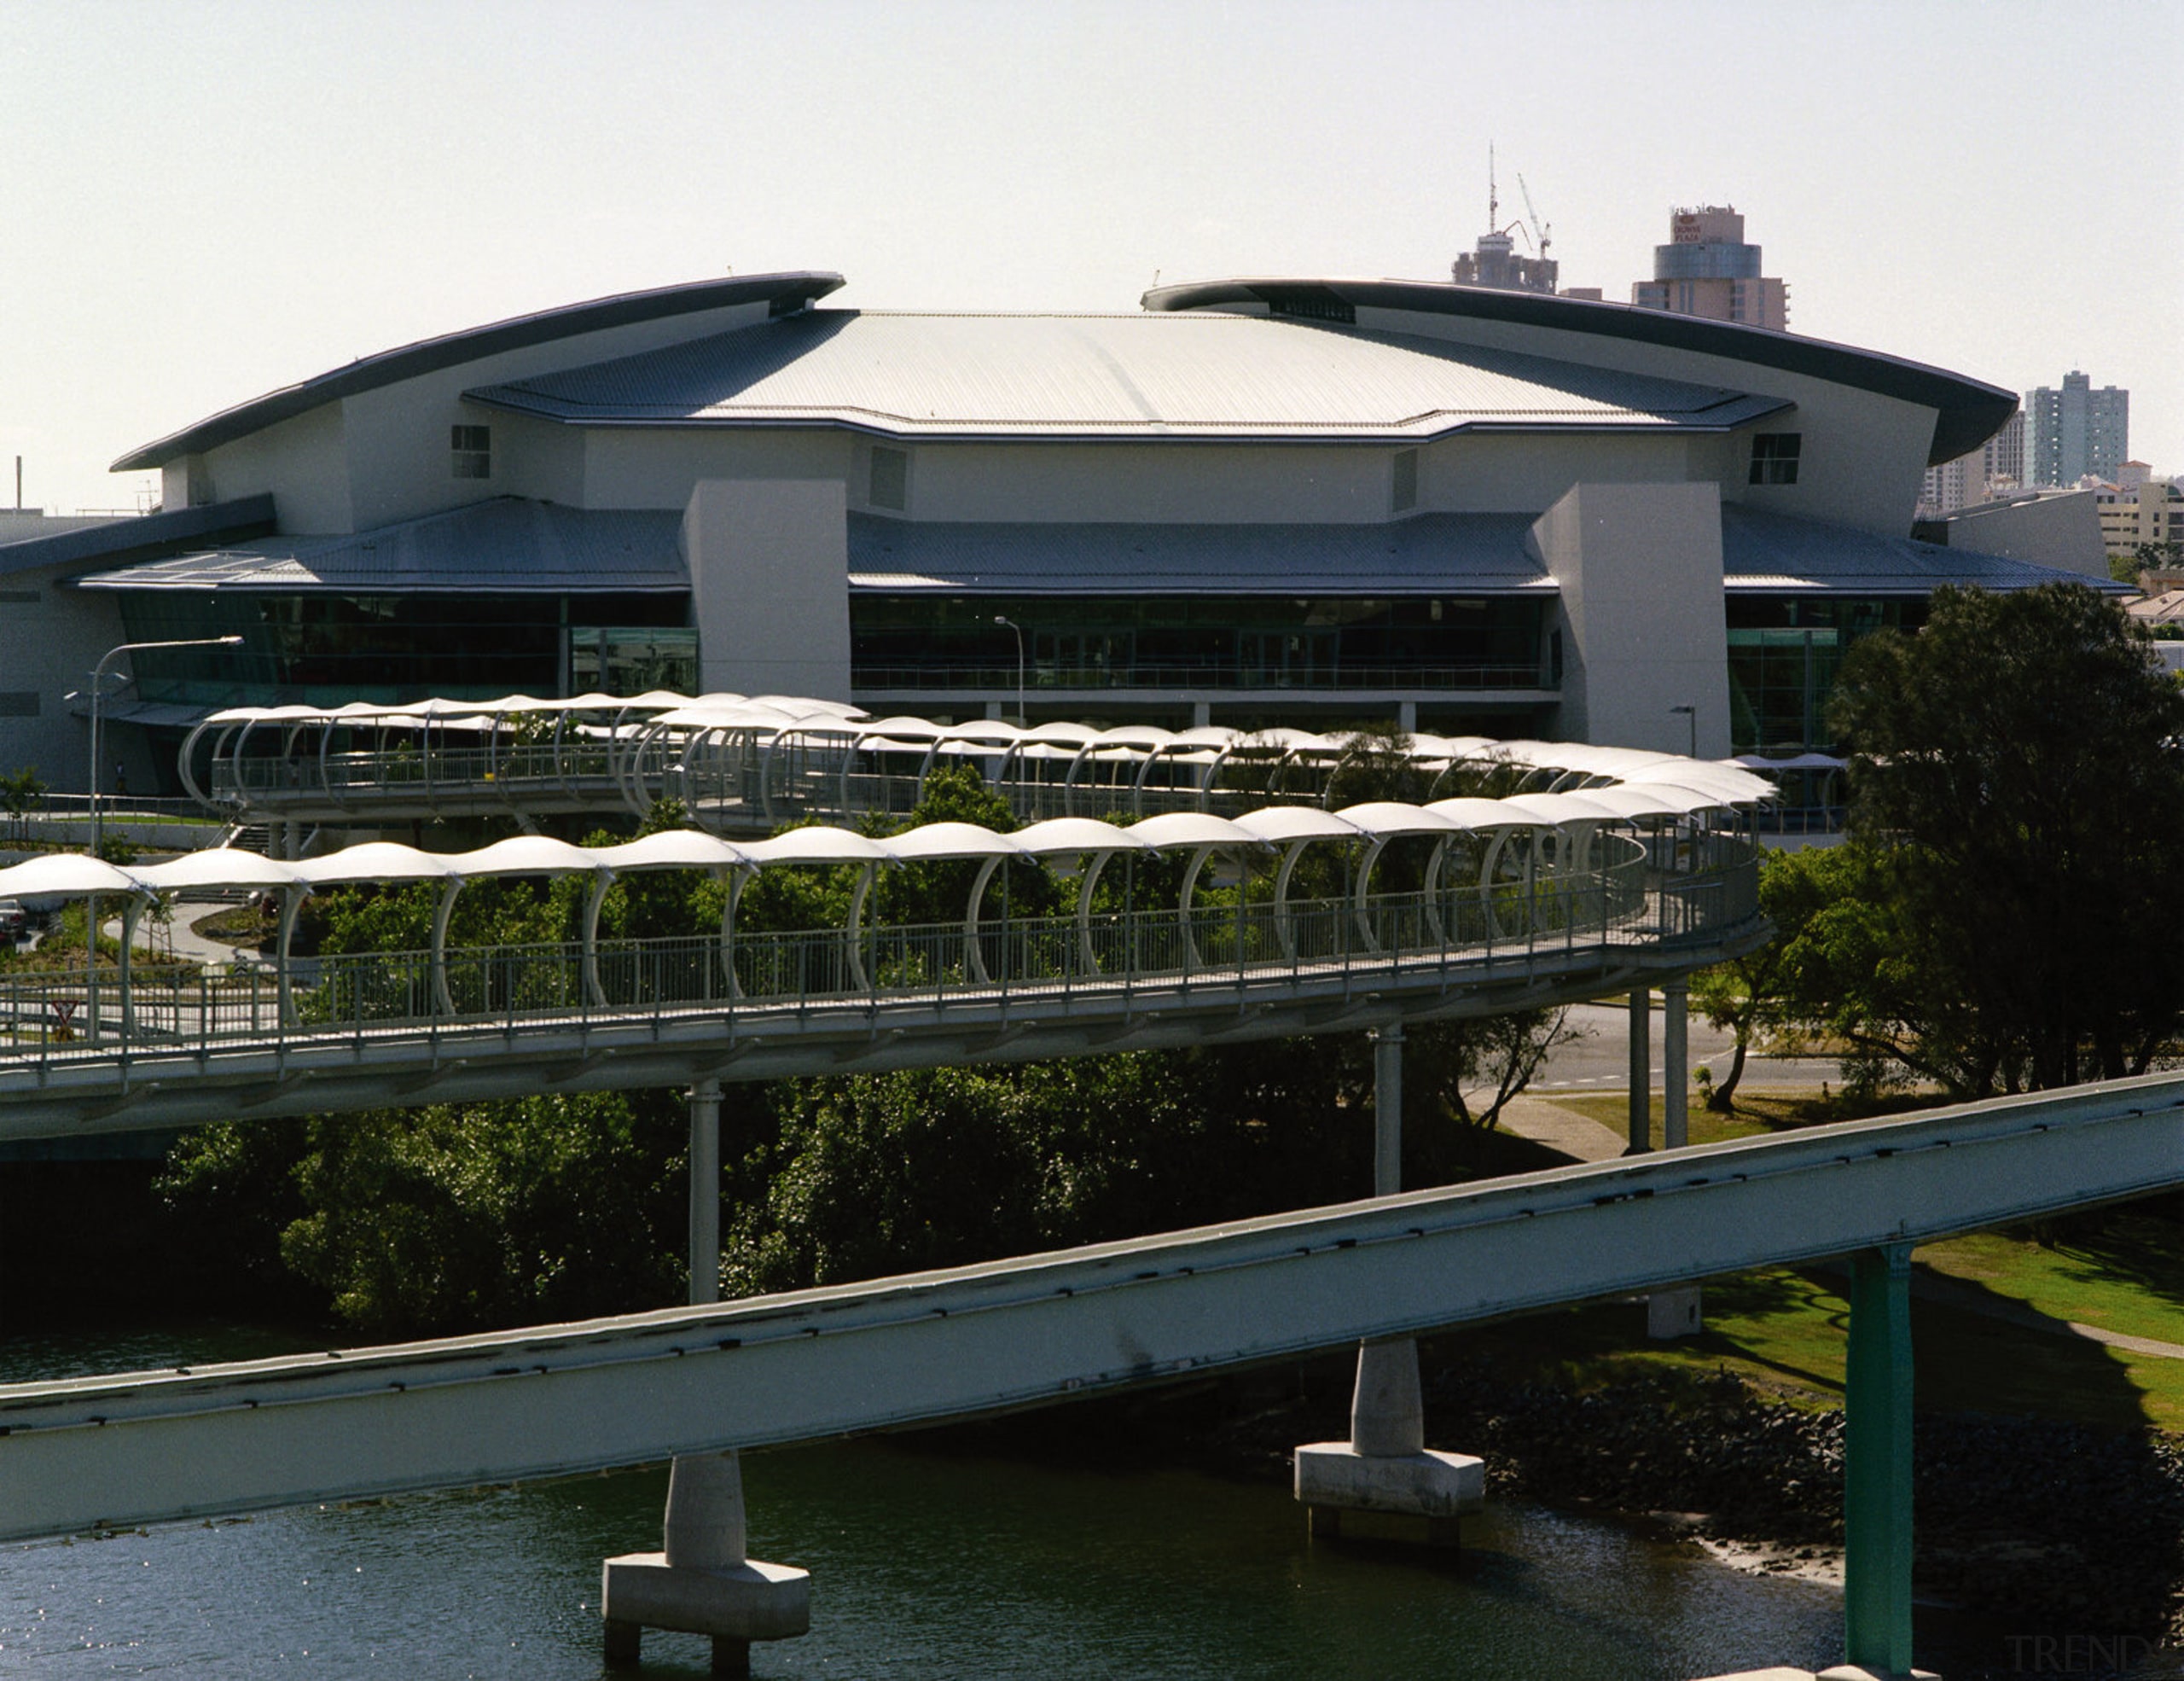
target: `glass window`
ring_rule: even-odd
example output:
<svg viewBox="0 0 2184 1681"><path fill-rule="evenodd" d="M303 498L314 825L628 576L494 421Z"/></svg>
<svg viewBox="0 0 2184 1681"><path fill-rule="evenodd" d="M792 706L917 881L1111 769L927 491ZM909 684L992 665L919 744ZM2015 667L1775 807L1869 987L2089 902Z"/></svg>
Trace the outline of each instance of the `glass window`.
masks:
<svg viewBox="0 0 2184 1681"><path fill-rule="evenodd" d="M451 427L451 474L456 479L484 480L491 478L491 429L488 426L456 424Z"/></svg>
<svg viewBox="0 0 2184 1681"><path fill-rule="evenodd" d="M1755 485L1792 485L1798 483L1801 445L1801 433L1759 433L1753 436L1748 483Z"/></svg>

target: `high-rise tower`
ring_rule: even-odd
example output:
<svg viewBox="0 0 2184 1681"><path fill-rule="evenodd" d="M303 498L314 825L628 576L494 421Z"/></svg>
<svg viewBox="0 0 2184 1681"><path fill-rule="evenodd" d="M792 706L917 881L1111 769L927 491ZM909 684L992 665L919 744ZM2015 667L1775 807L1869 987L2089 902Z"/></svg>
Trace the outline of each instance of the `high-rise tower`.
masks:
<svg viewBox="0 0 2184 1681"><path fill-rule="evenodd" d="M1654 279L1633 284L1631 302L1639 306L1786 331L1786 285L1781 279L1762 276L1762 247L1744 241L1744 218L1731 206L1706 206L1671 211L1671 242L1655 247Z"/></svg>
<svg viewBox="0 0 2184 1681"><path fill-rule="evenodd" d="M2060 388L2040 387L2026 394L2024 410L2029 417L2030 483L2043 486L2071 486L2087 475L2113 483L2129 457L2128 423L2129 391L2111 386L2094 389L2087 375L2074 369L2066 375Z"/></svg>

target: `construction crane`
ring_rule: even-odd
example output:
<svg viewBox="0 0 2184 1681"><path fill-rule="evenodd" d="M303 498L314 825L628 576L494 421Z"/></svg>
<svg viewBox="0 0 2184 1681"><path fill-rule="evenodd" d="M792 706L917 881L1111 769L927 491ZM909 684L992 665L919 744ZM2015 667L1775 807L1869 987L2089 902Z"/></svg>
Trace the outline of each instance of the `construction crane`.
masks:
<svg viewBox="0 0 2184 1681"><path fill-rule="evenodd" d="M1520 172L1517 178L1530 221L1538 254L1542 259L1546 258L1551 243L1551 225L1543 225L1541 222Z"/></svg>

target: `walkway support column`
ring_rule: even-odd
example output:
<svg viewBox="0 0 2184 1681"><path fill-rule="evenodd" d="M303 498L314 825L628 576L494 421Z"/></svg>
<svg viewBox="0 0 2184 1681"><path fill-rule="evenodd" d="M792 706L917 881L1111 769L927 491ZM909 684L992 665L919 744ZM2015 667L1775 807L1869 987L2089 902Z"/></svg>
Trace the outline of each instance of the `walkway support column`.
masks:
<svg viewBox="0 0 2184 1681"><path fill-rule="evenodd" d="M1664 1147L1673 1151L1688 1144L1688 984L1687 977L1679 976L1664 982L1663 1036ZM1696 1335L1704 1329L1701 1287L1691 1285L1653 1292L1647 1300L1647 1332L1650 1338L1659 1340Z"/></svg>
<svg viewBox="0 0 2184 1681"><path fill-rule="evenodd" d="M1633 991L1629 998L1628 1057L1629 1098L1628 1102L1629 1155L1644 1154L1651 1149L1650 1102L1650 991L1644 986Z"/></svg>
<svg viewBox="0 0 2184 1681"><path fill-rule="evenodd" d="M1310 1533L1328 1538L1341 1534L1345 1513L1370 1515L1370 1523L1393 1522L1413 1539L1421 1519L1428 1545L1459 1546L1461 1516L1483 1506L1483 1460L1426 1449L1421 1388L1414 1339L1397 1338L1361 1344L1353 1397L1350 1440L1302 1445L1294 1452L1294 1493L1306 1507ZM1403 1027L1398 1021L1374 1032L1375 1134L1374 1191L1378 1197L1401 1191Z"/></svg>
<svg viewBox="0 0 2184 1681"><path fill-rule="evenodd" d="M715 1676L748 1677L751 1642L793 1637L809 1632L810 1573L799 1568L746 1559L746 1515L738 1452L729 1451L675 1457L671 1468L661 1552L621 1556L604 1562L601 1598L607 1664L609 1668L635 1668L639 1662L642 1629L652 1627L706 1635L712 1638L712 1672Z"/></svg>
<svg viewBox="0 0 2184 1681"><path fill-rule="evenodd" d="M720 1236L720 1114L723 1094L719 1081L706 1080L692 1086L689 1095L689 1155L688 1220L689 1266L688 1301L694 1306L714 1303L719 1300Z"/></svg>
<svg viewBox="0 0 2184 1681"><path fill-rule="evenodd" d="M1375 1128L1374 1195L1396 1195L1401 1189L1403 1050L1405 1040L1403 1027L1398 1022L1374 1032Z"/></svg>
<svg viewBox="0 0 2184 1681"><path fill-rule="evenodd" d="M1850 1256L1850 1317L1846 1369L1844 1441L1845 1661L1883 1675L1912 1672L1913 1382L1909 1294L1911 1246L1905 1242L1858 1252Z"/></svg>
<svg viewBox="0 0 2184 1681"><path fill-rule="evenodd" d="M1664 1145L1666 1149L1678 1149L1687 1146L1688 1038L1688 982L1687 977L1678 976L1664 982L1663 1034Z"/></svg>

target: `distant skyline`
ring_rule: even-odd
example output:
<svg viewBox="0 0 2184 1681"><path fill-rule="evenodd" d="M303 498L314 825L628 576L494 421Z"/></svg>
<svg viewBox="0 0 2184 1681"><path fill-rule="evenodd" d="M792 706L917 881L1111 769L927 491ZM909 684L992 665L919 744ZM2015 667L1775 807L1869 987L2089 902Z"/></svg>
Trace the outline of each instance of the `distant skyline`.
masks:
<svg viewBox="0 0 2184 1681"><path fill-rule="evenodd" d="M1488 143L1499 154L1504 224L1524 214L1519 173L1552 231L1562 282L1627 300L1677 205L1733 203L1789 290L1792 329L1945 367L2022 393L2077 370L2130 391L2130 454L2184 474L2184 128L2175 121L2184 10L2164 0L1750 6L1551 0L1520 7L1368 0L1344 3L294 3L81 4L11 0L0 9L0 505L22 454L25 502L52 509L132 507L154 477L105 471L124 452L223 408L398 344L584 298L737 271L837 269L850 282L829 304L875 309L1130 311L1150 284L1244 274L1381 275L1438 280L1486 227Z"/></svg>

